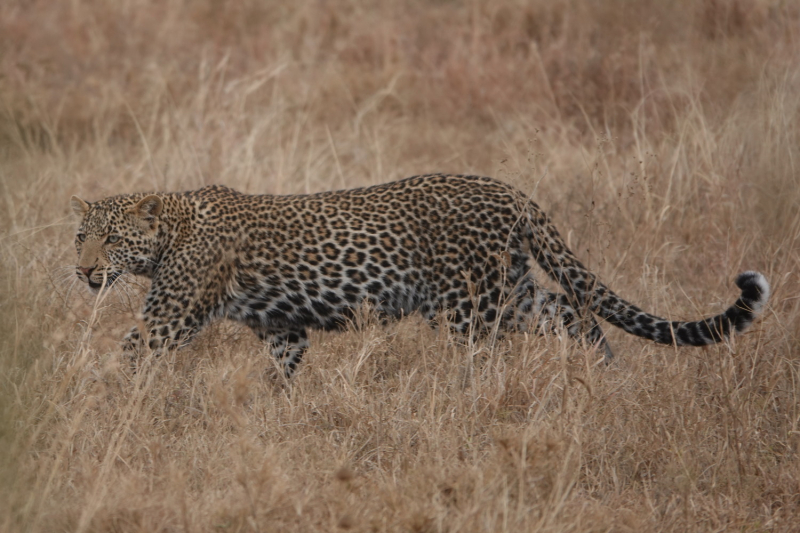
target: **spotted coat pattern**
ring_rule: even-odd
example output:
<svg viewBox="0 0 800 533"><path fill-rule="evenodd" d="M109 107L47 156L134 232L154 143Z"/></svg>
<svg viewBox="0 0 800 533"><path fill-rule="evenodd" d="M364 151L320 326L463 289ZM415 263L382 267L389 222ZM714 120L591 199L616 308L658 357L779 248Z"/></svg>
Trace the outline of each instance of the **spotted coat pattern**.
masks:
<svg viewBox="0 0 800 533"><path fill-rule="evenodd" d="M762 274L747 271L736 279L742 293L736 303L720 315L694 322L668 321L645 312L614 294L576 259L544 212L526 196L507 184L485 177L428 174L378 186L306 195L248 195L217 185L182 193L135 194L110 197L91 204L73 196L72 208L82 219L76 238L78 276L95 292L127 272L153 279L143 309L144 332L135 328L125 337L123 349L137 355L147 346L157 352L187 344L205 324L224 317L247 325L270 347L290 378L308 346L307 329L336 330L345 326L365 300L385 316L398 318L416 311L430 321L443 311L452 327L463 335L507 330L547 332L557 327L612 356L594 314L608 323L658 343L696 346L714 343L749 326L767 302L770 287ZM538 285L530 270L535 262L559 284L565 293L551 292Z"/></svg>

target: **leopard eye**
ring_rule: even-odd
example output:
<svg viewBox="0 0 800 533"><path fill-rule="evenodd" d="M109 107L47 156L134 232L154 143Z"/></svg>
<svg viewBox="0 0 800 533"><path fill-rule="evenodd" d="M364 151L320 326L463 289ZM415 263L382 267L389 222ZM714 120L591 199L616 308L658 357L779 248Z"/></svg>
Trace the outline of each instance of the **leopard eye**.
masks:
<svg viewBox="0 0 800 533"><path fill-rule="evenodd" d="M78 233L77 236L78 241L82 243L85 242L86 238L86 235L83 233Z"/></svg>
<svg viewBox="0 0 800 533"><path fill-rule="evenodd" d="M108 243L113 244L119 242L121 238L121 236L117 235L110 235L109 237L108 235L107 241Z"/></svg>

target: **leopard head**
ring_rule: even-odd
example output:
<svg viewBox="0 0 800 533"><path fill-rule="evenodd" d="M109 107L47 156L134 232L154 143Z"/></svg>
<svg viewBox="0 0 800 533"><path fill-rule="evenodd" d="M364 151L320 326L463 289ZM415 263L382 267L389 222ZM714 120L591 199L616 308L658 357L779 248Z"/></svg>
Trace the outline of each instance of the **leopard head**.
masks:
<svg viewBox="0 0 800 533"><path fill-rule="evenodd" d="M151 277L157 263L158 249L158 232L164 201L157 195L126 195L107 198L94 203L88 203L74 195L71 199L71 206L74 213L82 220L76 234L75 242L78 258L76 273L79 279L87 283L90 290L96 294L103 286L111 286L122 274L129 273Z"/></svg>

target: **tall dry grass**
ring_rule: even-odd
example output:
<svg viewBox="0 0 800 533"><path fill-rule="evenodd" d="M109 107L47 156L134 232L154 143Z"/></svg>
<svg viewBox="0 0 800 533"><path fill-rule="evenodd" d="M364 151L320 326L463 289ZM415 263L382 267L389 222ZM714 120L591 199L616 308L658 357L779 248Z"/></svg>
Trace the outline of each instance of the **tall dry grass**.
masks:
<svg viewBox="0 0 800 533"><path fill-rule="evenodd" d="M9 1L0 4L0 254L0 528L4 531L796 531L800 512L800 99L800 8L783 0L615 1L374 2L369 0L156 2L147 0L47 2ZM496 345L466 345L412 317L385 327L367 313L345 334L315 334L307 362L292 385L281 385L268 355L250 333L230 324L214 325L186 350L147 364L133 379L120 370L118 340L134 322L147 283L134 279L96 301L74 282L73 221L67 199L74 193L91 200L119 192L186 189L219 182L253 193L296 193L371 184L433 170L494 175L529 191L555 219L574 250L618 292L660 315L686 319L721 311L737 296L732 277L743 269L761 269L774 285L770 308L752 332L712 348L675 350L609 331L618 358L607 368L565 338L514 338Z"/></svg>

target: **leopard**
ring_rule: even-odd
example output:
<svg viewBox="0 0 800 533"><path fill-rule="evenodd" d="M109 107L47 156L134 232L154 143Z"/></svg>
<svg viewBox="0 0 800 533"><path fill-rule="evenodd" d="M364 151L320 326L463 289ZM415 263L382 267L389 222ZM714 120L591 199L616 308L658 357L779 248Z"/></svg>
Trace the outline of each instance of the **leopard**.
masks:
<svg viewBox="0 0 800 533"><path fill-rule="evenodd" d="M445 322L457 335L502 335L509 332L544 334L562 332L600 354L598 360L610 361L614 356L602 328L607 324L662 345L701 346L718 343L746 330L765 309L771 289L764 275L755 271L742 272L734 281L742 293L723 313L693 321L668 320L646 312L614 293L577 259L544 211L518 188L492 178L454 174L427 174L372 186L334 191L292 195L246 194L218 184L184 192L120 194L89 203L73 195L70 206L80 220L75 239L78 278L95 294L110 288L125 274L151 279L139 321L122 340L122 351L136 361L148 350L157 355L188 345L207 324L225 318L248 326L268 347L286 378L292 379L309 347L309 330L335 331L347 328L365 305L389 321L417 313L435 327ZM536 278L535 268L542 269L558 289L550 290Z"/></svg>

